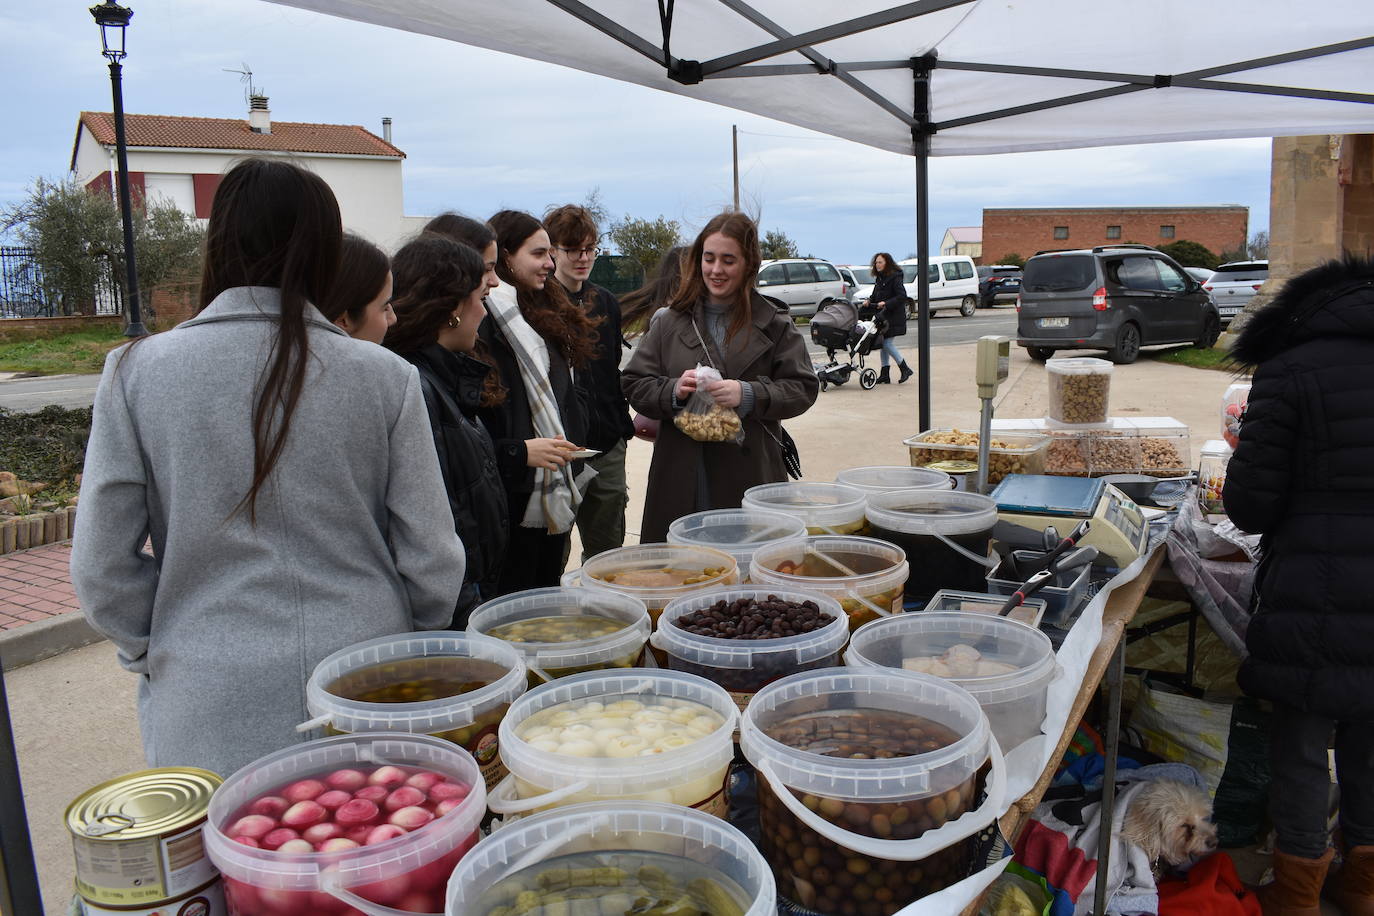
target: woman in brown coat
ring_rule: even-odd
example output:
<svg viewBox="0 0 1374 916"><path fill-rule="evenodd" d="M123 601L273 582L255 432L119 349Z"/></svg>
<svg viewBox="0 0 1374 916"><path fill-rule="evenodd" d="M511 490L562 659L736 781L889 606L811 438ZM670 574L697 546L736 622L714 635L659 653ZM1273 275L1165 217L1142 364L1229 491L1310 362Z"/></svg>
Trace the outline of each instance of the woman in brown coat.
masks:
<svg viewBox="0 0 1374 916"><path fill-rule="evenodd" d="M622 374L622 385L632 408L649 417L670 422L697 389L696 366L714 366L723 378L704 388L719 406L736 410L743 422L743 444L694 441L669 422L663 422L654 447L640 537L641 543L664 542L669 523L684 515L704 510L739 506L745 489L759 484L786 480L778 422L802 414L814 403L820 389L802 338L787 314L753 290L760 260L757 226L747 216L730 210L710 220L685 257L683 279L663 311L651 325Z"/></svg>

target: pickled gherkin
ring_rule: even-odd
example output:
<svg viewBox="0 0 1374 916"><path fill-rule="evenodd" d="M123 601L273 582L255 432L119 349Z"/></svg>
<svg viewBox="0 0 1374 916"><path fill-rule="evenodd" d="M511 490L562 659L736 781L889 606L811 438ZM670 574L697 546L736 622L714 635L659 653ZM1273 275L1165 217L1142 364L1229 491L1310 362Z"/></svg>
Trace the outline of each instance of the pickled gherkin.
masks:
<svg viewBox="0 0 1374 916"><path fill-rule="evenodd" d="M577 853L546 860L506 876L482 894L473 912L486 916L743 916L751 902L738 884L710 866L679 856L626 850Z"/></svg>
<svg viewBox="0 0 1374 916"><path fill-rule="evenodd" d="M541 643L558 643L573 642L608 635L625 629L629 624L621 620L589 614L540 617L518 620L491 627L487 632L492 637L516 644L536 642Z"/></svg>

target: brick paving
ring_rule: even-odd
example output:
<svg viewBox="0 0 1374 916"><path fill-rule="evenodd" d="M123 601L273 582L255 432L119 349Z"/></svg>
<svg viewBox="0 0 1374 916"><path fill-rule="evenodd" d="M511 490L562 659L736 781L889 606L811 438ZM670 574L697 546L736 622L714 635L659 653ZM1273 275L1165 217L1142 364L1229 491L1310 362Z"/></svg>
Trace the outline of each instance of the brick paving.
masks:
<svg viewBox="0 0 1374 916"><path fill-rule="evenodd" d="M69 576L70 540L0 555L0 630L14 629L27 623L44 620L80 609Z"/></svg>

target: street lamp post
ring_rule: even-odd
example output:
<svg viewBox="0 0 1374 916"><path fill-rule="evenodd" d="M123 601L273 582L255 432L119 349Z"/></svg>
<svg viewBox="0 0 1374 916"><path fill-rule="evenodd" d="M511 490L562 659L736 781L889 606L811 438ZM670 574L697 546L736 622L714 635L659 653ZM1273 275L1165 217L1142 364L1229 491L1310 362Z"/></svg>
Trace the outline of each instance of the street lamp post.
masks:
<svg viewBox="0 0 1374 916"><path fill-rule="evenodd" d="M108 59L112 86L118 172L118 190L123 230L126 270L126 306L128 321L125 336L140 337L148 333L141 320L140 298L135 257L131 197L129 183L122 91L122 66L120 62L125 56L125 33L133 14L131 9L120 6L113 0L107 0L102 4L91 8L90 12L101 30L104 56Z"/></svg>

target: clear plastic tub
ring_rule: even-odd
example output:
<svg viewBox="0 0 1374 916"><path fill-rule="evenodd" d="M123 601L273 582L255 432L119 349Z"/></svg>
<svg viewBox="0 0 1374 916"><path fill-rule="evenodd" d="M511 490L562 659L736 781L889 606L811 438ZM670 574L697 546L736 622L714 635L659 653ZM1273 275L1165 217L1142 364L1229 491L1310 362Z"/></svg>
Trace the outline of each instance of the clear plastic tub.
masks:
<svg viewBox="0 0 1374 916"><path fill-rule="evenodd" d="M771 545L756 552L751 564L750 579L755 586L777 586L826 595L838 601L846 612L851 630L878 617L901 612L904 604L904 587L909 571L905 553L894 544L868 537L825 535L796 539Z"/></svg>
<svg viewBox="0 0 1374 916"><path fill-rule="evenodd" d="M497 726L512 702L527 688L525 664L519 652L506 643L475 634L452 632L429 632L383 637L348 647L320 661L306 684L307 709L312 717L308 727L323 727L327 733L398 732L429 735L448 740L467 750L480 765L486 786L491 789L506 775L499 756ZM439 694L430 699L417 698L425 691Z"/></svg>
<svg viewBox="0 0 1374 916"><path fill-rule="evenodd" d="M510 775L487 799L496 814L513 815L581 802L609 800L648 800L684 805L724 818L727 810L726 777L733 754L733 733L739 717L738 707L725 689L693 674L653 669L632 669L617 673L594 672L561 679L529 692L514 703L500 727L503 756ZM567 703L608 705L628 699L643 705L704 706L721 719L721 724L709 733L678 748L646 756L608 757L576 756L538 748L517 735L526 720L545 709Z"/></svg>
<svg viewBox="0 0 1374 916"><path fill-rule="evenodd" d="M954 612L997 616L1009 596L941 589L930 600L922 611L929 612ZM1030 597L1006 615L1006 619L1011 619L1033 627L1038 626L1046 610L1046 601L1038 597Z"/></svg>
<svg viewBox="0 0 1374 916"><path fill-rule="evenodd" d="M1011 670L983 671L926 672L960 685L977 699L1000 746L1007 752L1040 733L1046 710L1048 687L1059 671L1050 639L1033 627L1006 618L956 612L927 612L895 616L867 624L854 634L844 658L846 665L920 671L920 660L942 658L957 645L973 649L981 660Z"/></svg>
<svg viewBox="0 0 1374 916"><path fill-rule="evenodd" d="M713 548L729 554L736 560L741 578L747 577L752 554L761 546L807 533L805 524L795 516L775 511L740 509L719 509L690 514L674 521L669 527L667 535L668 543Z"/></svg>
<svg viewBox="0 0 1374 916"><path fill-rule="evenodd" d="M1062 358L1047 360L1048 385L1047 417L1058 422L1073 424L1099 424L1107 421L1110 389L1113 365L1110 361L1096 358Z"/></svg>
<svg viewBox="0 0 1374 916"><path fill-rule="evenodd" d="M751 587L733 587L709 590L674 600L665 609L650 642L666 654L668 668L702 676L727 689L742 710L756 691L771 681L799 671L837 666L849 635L848 618L839 602L832 597L813 591L803 591L771 585L758 585ZM722 601L731 602L742 598L762 600L772 596L795 603L811 601L835 620L811 632L787 637L749 640L700 636L680 628L674 622L679 618Z"/></svg>
<svg viewBox="0 0 1374 916"><path fill-rule="evenodd" d="M469 620L469 631L489 636L492 631L520 621L542 620L546 618L600 618L622 624L622 628L606 634L562 641L528 641L507 643L522 655L529 674L529 686L534 687L561 677L593 670L633 667L639 663L652 628L644 603L637 598L619 593L560 587L553 587L517 592L485 603L473 610Z"/></svg>
<svg viewBox="0 0 1374 916"><path fill-rule="evenodd" d="M1008 474L1043 474L1045 466L1045 454L1051 440L1044 436L1014 436L995 433L992 437L989 458L988 483L996 485ZM979 433L950 429L935 429L926 431L903 441L909 450L910 462L913 467L925 467L933 463L952 460L978 462Z"/></svg>
<svg viewBox="0 0 1374 916"><path fill-rule="evenodd" d="M1176 419L1168 417L1141 418L1126 420L1136 436L1140 437L1141 462L1137 472L1156 477L1181 477L1190 474L1194 464L1192 459L1190 429L1188 425Z"/></svg>
<svg viewBox="0 0 1374 916"><path fill-rule="evenodd" d="M1202 447L1199 469L1198 490L1199 504L1204 514L1215 516L1225 516L1225 509L1222 497L1226 476L1232 450L1225 440L1208 440Z"/></svg>
<svg viewBox="0 0 1374 916"><path fill-rule="evenodd" d="M989 566L988 556L993 528L997 521L997 504L992 498L981 494L943 490L893 491L872 496L868 502L867 517L874 537L901 547L911 567L904 591L908 598L925 600L941 588L978 589L986 577Z"/></svg>
<svg viewBox="0 0 1374 916"><path fill-rule="evenodd" d="M1222 398L1220 414L1221 423L1220 432L1226 445L1234 449L1238 444L1239 433L1248 401L1252 386L1250 381L1234 383L1228 387Z"/></svg>
<svg viewBox="0 0 1374 916"><path fill-rule="evenodd" d="M1006 777L985 716L974 697L956 684L928 676L877 668L831 668L786 677L758 691L741 721L741 749L758 773L762 849L774 872L780 896L827 916L844 913L854 884L833 880L831 865L840 860L848 871L889 892L881 912L890 912L963 879L969 872L979 831L992 822L1001 806ZM991 758L986 801L978 803L979 773ZM797 855L792 847L817 850L818 856Z"/></svg>
<svg viewBox="0 0 1374 916"><path fill-rule="evenodd" d="M802 520L811 535L831 534L835 535L862 534L865 526L864 516L865 494L863 490L837 483L823 482L793 481L756 486L746 489L741 506L746 509L761 509L786 513Z"/></svg>
<svg viewBox="0 0 1374 916"><path fill-rule="evenodd" d="M769 867L753 843L735 827L697 811L661 802L584 802L524 818L484 839L464 858L448 883L447 916L489 916L498 906L510 905L521 890L540 891L537 869L544 864L564 875L566 869L608 866L633 874L647 864L669 875L708 875L726 893L743 916L773 916L776 912L776 886ZM724 908L698 904L697 910L718 915ZM522 881L522 873L536 880Z"/></svg>
<svg viewBox="0 0 1374 916"><path fill-rule="evenodd" d="M741 573L737 561L729 553L711 548L681 544L651 543L612 549L596 555L581 568L565 574L562 580L564 584L612 591L634 597L642 601L648 610L651 621L656 622L663 608L675 597L713 587L738 583Z"/></svg>
<svg viewBox="0 0 1374 916"><path fill-rule="evenodd" d="M950 475L942 471L908 466L869 466L842 470L836 477L836 482L859 489L870 495L896 490L923 489L949 490L954 488L954 482Z"/></svg>
<svg viewBox="0 0 1374 916"><path fill-rule="evenodd" d="M478 837L478 825L485 812L486 793L478 766L471 756L451 743L423 735L363 734L320 739L272 753L237 771L211 797L203 837L206 853L222 874L230 912L236 916L299 913L340 913L351 907L369 916L395 916L397 909L434 913L443 911L447 878ZM341 769L373 769L386 764L444 774L449 782L465 784L471 790L452 810L415 830L385 841L336 852L286 853L239 844L223 832L256 800L299 780L326 775Z"/></svg>
<svg viewBox="0 0 1374 916"><path fill-rule="evenodd" d="M1055 627L1066 627L1088 599L1092 565L1087 564L1056 575L1051 583L1038 589L1034 595L1045 601L1046 607L1041 623ZM1004 596L1012 596L1032 574L1028 565L1044 554L1040 551L1014 550L987 577L988 592Z"/></svg>

